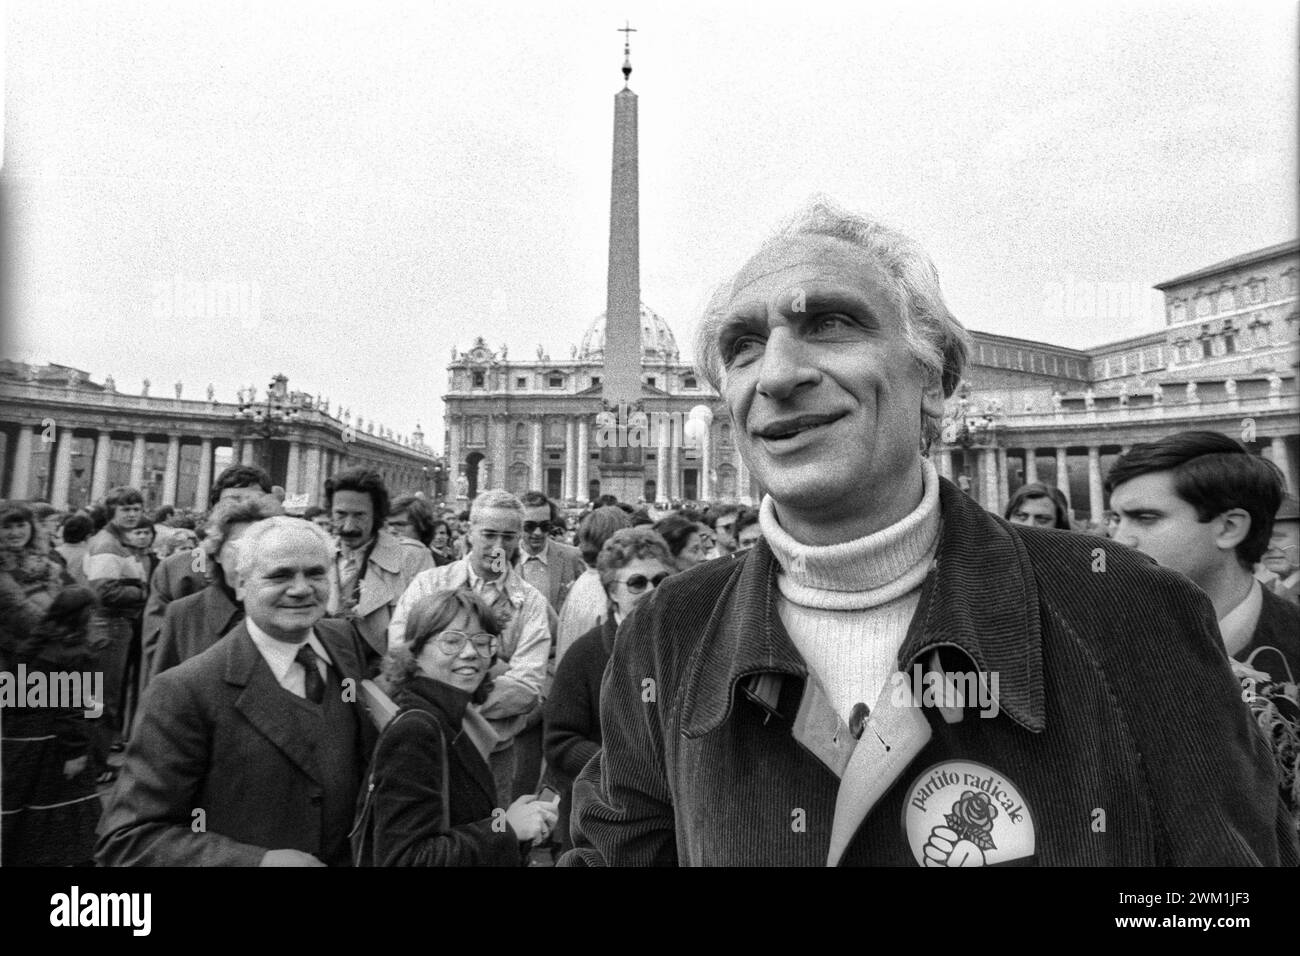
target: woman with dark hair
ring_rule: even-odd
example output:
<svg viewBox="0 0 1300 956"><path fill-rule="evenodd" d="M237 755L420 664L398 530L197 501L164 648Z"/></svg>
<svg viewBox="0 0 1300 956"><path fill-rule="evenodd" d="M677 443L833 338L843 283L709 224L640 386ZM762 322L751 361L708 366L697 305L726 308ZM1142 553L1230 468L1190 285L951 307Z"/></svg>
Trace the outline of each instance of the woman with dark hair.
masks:
<svg viewBox="0 0 1300 956"><path fill-rule="evenodd" d="M630 519L622 509L612 506L596 508L582 520L577 533L577 544L588 567L571 585L560 610L556 641L555 665L558 666L564 655L576 640L604 619L608 605L608 597L601 585L596 565L598 556L604 545L615 532L629 527Z"/></svg>
<svg viewBox="0 0 1300 956"><path fill-rule="evenodd" d="M0 836L5 865L56 866L91 863L100 808L95 786L95 769L90 763L91 735L87 714L94 714L92 669L94 660L86 641L88 620L96 599L91 589L75 585L59 563L49 558L47 541L31 510L18 502L0 504L0 670L14 674L21 665L29 677L39 673L78 674L81 700L44 700L44 706L5 706L3 728L3 832ZM68 680L47 681L50 687L70 687Z"/></svg>
<svg viewBox="0 0 1300 956"><path fill-rule="evenodd" d="M489 689L485 682L498 645L501 629L490 607L473 591L459 589L434 591L413 605L406 620L405 643L391 647L383 668L399 711L383 731L374 751L368 786L353 833L354 863L364 866L522 866L532 842L545 840L556 821L556 805L524 794L504 812L505 828L499 828L493 814L499 804L494 779L485 758L462 727L468 703L485 701Z"/></svg>
<svg viewBox="0 0 1300 956"><path fill-rule="evenodd" d="M89 552L88 539L95 531L92 519L84 513L75 513L67 517L62 526L62 543L55 549L63 558L69 574L77 584L86 585L87 581L84 565L85 558Z"/></svg>
<svg viewBox="0 0 1300 956"><path fill-rule="evenodd" d="M387 517L387 530L392 534L418 541L426 547L430 547L433 539L435 518L432 508L426 500L412 495L404 495L392 501Z"/></svg>
<svg viewBox="0 0 1300 956"><path fill-rule="evenodd" d="M613 649L617 628L633 609L672 573L674 562L668 545L660 535L644 527L617 530L605 543L595 563L609 608L603 622L579 638L559 663L551 692L544 705L544 749L549 773L560 792L560 824L555 832L563 850L569 848L568 823L573 781L590 758L600 750L602 738L599 717L601 679Z"/></svg>
<svg viewBox="0 0 1300 956"><path fill-rule="evenodd" d="M1031 483L1020 486L1011 496L1004 513L1004 518L1012 523L1071 531L1068 515L1068 504L1064 495L1058 488L1041 483Z"/></svg>
<svg viewBox="0 0 1300 956"><path fill-rule="evenodd" d="M433 521L433 530L430 548L436 566L443 566L456 560L452 545L452 533L449 523L440 517Z"/></svg>
<svg viewBox="0 0 1300 956"><path fill-rule="evenodd" d="M653 526L653 530L666 542L672 554L675 570L684 571L705 559L706 550L703 545L703 525L681 514L668 514Z"/></svg>

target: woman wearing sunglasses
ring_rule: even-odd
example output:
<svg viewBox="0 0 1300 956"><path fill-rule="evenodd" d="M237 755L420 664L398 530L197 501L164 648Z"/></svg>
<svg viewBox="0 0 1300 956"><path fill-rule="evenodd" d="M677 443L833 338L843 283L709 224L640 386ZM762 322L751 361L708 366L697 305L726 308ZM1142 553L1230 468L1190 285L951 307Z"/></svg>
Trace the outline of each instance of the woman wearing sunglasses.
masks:
<svg viewBox="0 0 1300 956"><path fill-rule="evenodd" d="M563 850L569 848L568 820L572 783L587 762L601 747L599 708L601 678L612 653L616 631L620 622L674 570L674 560L668 545L661 536L645 526L616 531L603 545L595 564L608 600L608 609L603 622L575 640L558 665L550 695L544 706L544 743L549 779L561 794L559 823L555 835Z"/></svg>
<svg viewBox="0 0 1300 956"><path fill-rule="evenodd" d="M509 806L501 826L494 780L487 762L461 727L467 705L487 698L485 679L495 656L500 629L492 610L479 596L467 589L433 591L412 607L406 623L405 642L391 648L383 668L399 710L377 743L353 841L355 863L376 866L522 866L532 841L545 841L556 820L556 805L525 794Z"/></svg>

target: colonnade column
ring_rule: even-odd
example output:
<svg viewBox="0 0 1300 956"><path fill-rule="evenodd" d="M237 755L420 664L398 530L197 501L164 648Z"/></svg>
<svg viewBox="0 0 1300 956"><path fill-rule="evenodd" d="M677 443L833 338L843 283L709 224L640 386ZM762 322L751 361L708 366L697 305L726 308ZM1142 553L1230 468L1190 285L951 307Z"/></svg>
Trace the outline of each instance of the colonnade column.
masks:
<svg viewBox="0 0 1300 956"><path fill-rule="evenodd" d="M1066 498L1068 504L1072 507L1068 469L1068 456L1066 447L1057 447L1056 452L1056 486Z"/></svg>
<svg viewBox="0 0 1300 956"><path fill-rule="evenodd" d="M1292 494L1296 493L1295 477L1291 471L1285 440L1282 436L1272 437L1270 447L1272 461L1282 473L1285 489Z"/></svg>
<svg viewBox="0 0 1300 956"><path fill-rule="evenodd" d="M180 436L170 435L168 439L167 455L162 493L162 505L175 505L179 475L180 453Z"/></svg>
<svg viewBox="0 0 1300 956"><path fill-rule="evenodd" d="M1088 478L1090 521L1096 521L1100 519L1104 508L1104 497L1100 464L1100 447L1095 446L1088 446Z"/></svg>
<svg viewBox="0 0 1300 956"><path fill-rule="evenodd" d="M577 468L576 472L578 485L576 497L579 502L585 502L589 500L588 484L589 452L588 446L590 429L588 419L584 416L580 416L577 420Z"/></svg>
<svg viewBox="0 0 1300 956"><path fill-rule="evenodd" d="M53 477L53 488L51 494L51 504L59 510L68 507L68 498L71 476L71 458L73 433L71 428L60 428L57 436Z"/></svg>
<svg viewBox="0 0 1300 956"><path fill-rule="evenodd" d="M92 501L98 501L104 497L108 489L108 478L111 449L111 434L106 430L101 430L97 436L93 462L92 481L90 496Z"/></svg>
<svg viewBox="0 0 1300 956"><path fill-rule="evenodd" d="M953 472L953 467L952 452L946 448L939 451L936 457L935 462L938 474L942 477L951 480Z"/></svg>
<svg viewBox="0 0 1300 956"><path fill-rule="evenodd" d="M997 476L997 463L995 449L990 447L980 448L980 460L979 464L980 474L979 499L982 507L992 512L997 510L996 498L998 481Z"/></svg>
<svg viewBox="0 0 1300 956"><path fill-rule="evenodd" d="M201 439L200 448L199 468L196 487L194 507L198 509L206 509L212 483L213 457L212 439L205 437Z"/></svg>
<svg viewBox="0 0 1300 956"><path fill-rule="evenodd" d="M146 436L141 434L134 435L128 485L138 490L142 490L146 455Z"/></svg>
<svg viewBox="0 0 1300 956"><path fill-rule="evenodd" d="M566 501L578 499L576 468L576 424L573 418L567 418L565 426L565 458L564 483L564 497Z"/></svg>
<svg viewBox="0 0 1300 956"><path fill-rule="evenodd" d="M1000 513L1004 503L1009 500L1009 459L1007 449L999 447L996 452L998 468L998 482L997 489L998 497L996 501L994 510Z"/></svg>
<svg viewBox="0 0 1300 956"><path fill-rule="evenodd" d="M449 416L446 423L446 438L447 472L446 481L448 498L454 501L456 492L456 479L461 474L460 470L463 464L461 448L461 431L462 423L459 416Z"/></svg>
<svg viewBox="0 0 1300 956"><path fill-rule="evenodd" d="M531 481L530 490L535 489L545 491L545 485L543 471L543 422L538 419L531 422L531 458L530 463Z"/></svg>
<svg viewBox="0 0 1300 956"><path fill-rule="evenodd" d="M736 497L739 499L750 496L750 477L748 468L743 458L737 450L735 457L736 469Z"/></svg>
<svg viewBox="0 0 1300 956"><path fill-rule="evenodd" d="M1037 449L1031 447L1024 450L1025 458L1025 482L1030 484L1038 482L1037 458Z"/></svg>
<svg viewBox="0 0 1300 956"><path fill-rule="evenodd" d="M667 416L652 416L652 421L657 422L656 430L656 499L665 501L668 497L669 452L671 440L672 425Z"/></svg>
<svg viewBox="0 0 1300 956"><path fill-rule="evenodd" d="M29 497L29 488L33 441L33 428L29 425L20 425L17 434L13 456L12 475L8 495L12 499L25 499Z"/></svg>
<svg viewBox="0 0 1300 956"><path fill-rule="evenodd" d="M285 489L287 494L297 494L300 490L300 466L301 442L295 438L288 442L288 454L286 468ZM387 516L377 516L377 520L381 520Z"/></svg>
<svg viewBox="0 0 1300 956"><path fill-rule="evenodd" d="M312 444L308 447L306 455L306 467L305 490L308 495L309 505L320 505L322 486L322 449L317 445Z"/></svg>
<svg viewBox="0 0 1300 956"><path fill-rule="evenodd" d="M700 501L705 502L711 501L713 497L713 484L711 475L712 467L712 426L710 425L703 436L700 460L700 472L699 489Z"/></svg>
<svg viewBox="0 0 1300 956"><path fill-rule="evenodd" d="M669 447L668 494L669 499L680 498L680 445L674 441Z"/></svg>

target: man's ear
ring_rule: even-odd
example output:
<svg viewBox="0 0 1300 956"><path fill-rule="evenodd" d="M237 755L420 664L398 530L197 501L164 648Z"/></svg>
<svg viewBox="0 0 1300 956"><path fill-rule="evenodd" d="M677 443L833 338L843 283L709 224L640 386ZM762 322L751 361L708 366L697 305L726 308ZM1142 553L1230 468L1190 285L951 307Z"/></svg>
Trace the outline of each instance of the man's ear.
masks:
<svg viewBox="0 0 1300 956"><path fill-rule="evenodd" d="M937 375L922 391L922 411L926 416L938 419L943 418L944 408L944 396L941 381Z"/></svg>
<svg viewBox="0 0 1300 956"><path fill-rule="evenodd" d="M1215 543L1218 548L1225 551L1234 550L1250 532L1252 522L1249 513L1243 509L1235 508L1224 512L1214 519L1218 527L1215 536Z"/></svg>

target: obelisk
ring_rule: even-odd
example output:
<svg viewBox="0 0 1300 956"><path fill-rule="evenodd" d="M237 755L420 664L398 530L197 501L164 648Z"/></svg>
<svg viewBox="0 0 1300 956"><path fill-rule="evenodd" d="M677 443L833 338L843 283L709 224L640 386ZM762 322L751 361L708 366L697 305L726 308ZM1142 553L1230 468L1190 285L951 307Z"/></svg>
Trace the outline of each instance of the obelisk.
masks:
<svg viewBox="0 0 1300 956"><path fill-rule="evenodd" d="M604 353L603 394L607 403L616 409L620 403L630 406L641 396L640 377L641 351L639 266L639 207L637 125L637 96L626 86L631 74L630 47L625 38L624 88L615 95L605 342ZM624 27L625 37L634 28Z"/></svg>
<svg viewBox="0 0 1300 956"><path fill-rule="evenodd" d="M618 416L620 426L637 407L641 396L641 338L639 268L639 205L637 127L637 97L628 87L631 72L629 35L635 29L625 25L624 62L622 68L625 87L615 95L606 322L601 389L604 408ZM601 448L600 471L601 493L616 495L622 502L635 502L644 492L644 468L641 448L621 446Z"/></svg>

